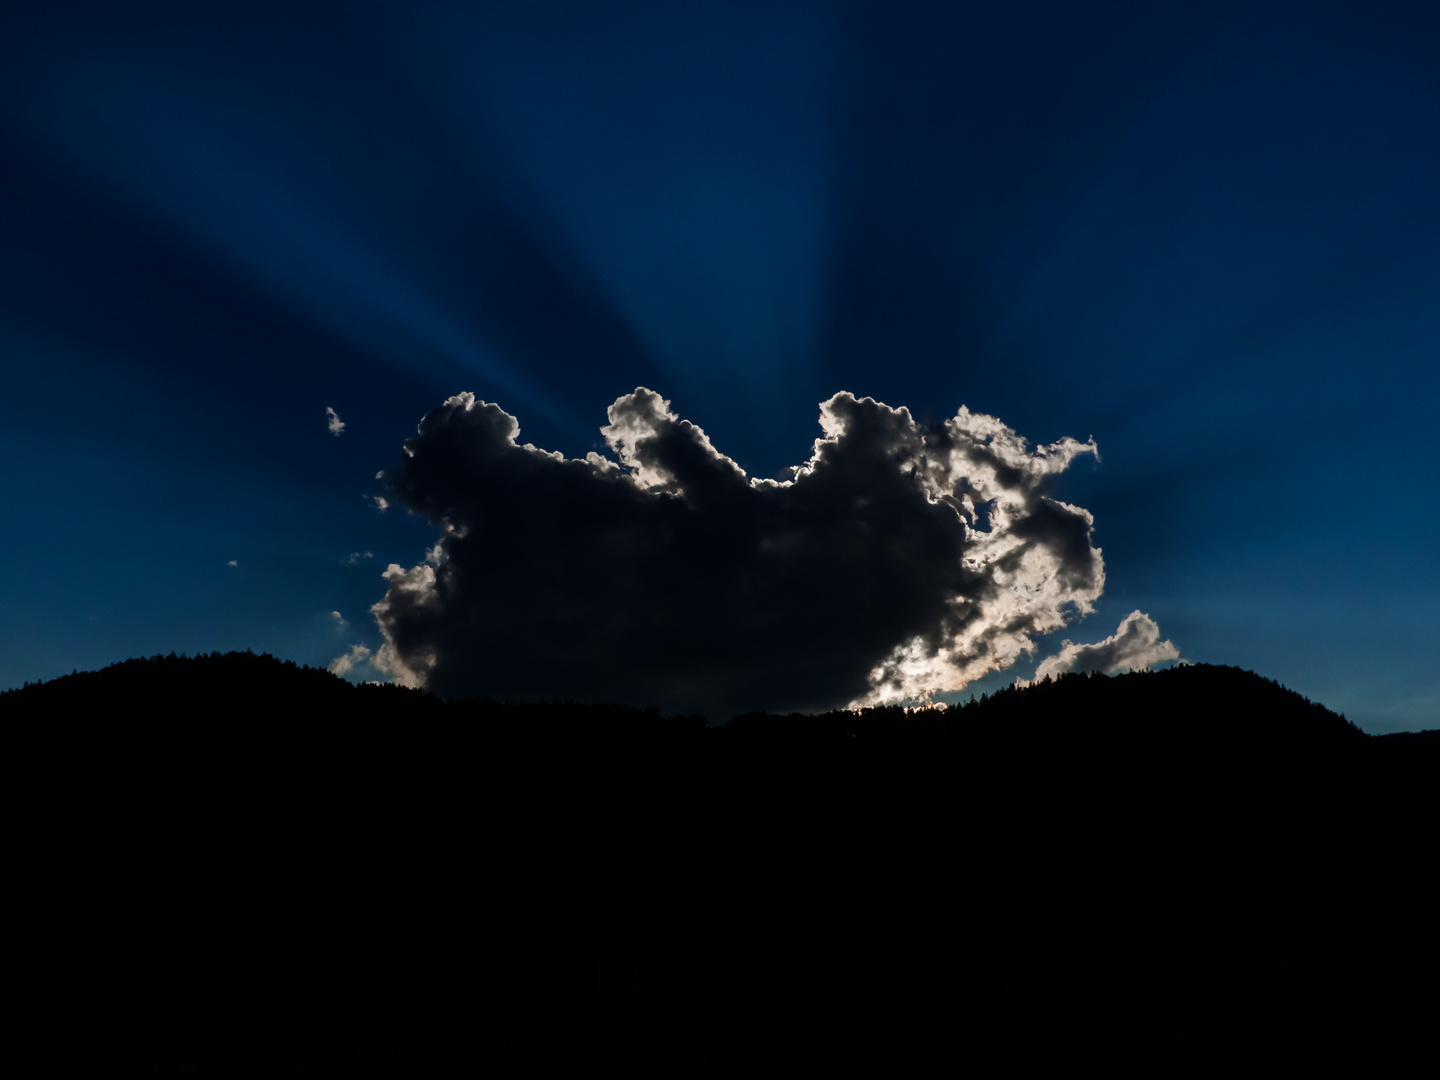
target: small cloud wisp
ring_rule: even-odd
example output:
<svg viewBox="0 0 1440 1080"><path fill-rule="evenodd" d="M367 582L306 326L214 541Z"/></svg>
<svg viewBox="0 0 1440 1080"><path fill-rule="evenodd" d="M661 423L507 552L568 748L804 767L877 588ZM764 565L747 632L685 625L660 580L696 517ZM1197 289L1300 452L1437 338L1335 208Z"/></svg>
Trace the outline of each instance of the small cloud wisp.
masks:
<svg viewBox="0 0 1440 1080"><path fill-rule="evenodd" d="M1136 609L1122 620L1115 634L1099 642L1078 645L1068 640L1063 641L1060 652L1043 660L1037 668L1033 682L1068 672L1111 674L1127 670L1146 670L1155 665L1180 659L1179 649L1170 640L1161 640L1158 624L1146 614Z"/></svg>
<svg viewBox="0 0 1440 1080"><path fill-rule="evenodd" d="M357 666L371 662L372 652L368 647L362 644L355 644L345 653L336 658L327 666L327 670L336 675L342 677L349 675Z"/></svg>

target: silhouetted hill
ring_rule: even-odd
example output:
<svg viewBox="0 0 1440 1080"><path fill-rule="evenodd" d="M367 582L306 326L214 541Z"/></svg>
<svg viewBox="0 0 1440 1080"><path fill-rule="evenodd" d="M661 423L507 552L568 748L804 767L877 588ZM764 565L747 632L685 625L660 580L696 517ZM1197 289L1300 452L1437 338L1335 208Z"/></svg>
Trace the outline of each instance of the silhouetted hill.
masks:
<svg viewBox="0 0 1440 1080"><path fill-rule="evenodd" d="M369 684L357 687L324 670L301 666L266 655L236 652L188 657L174 655L131 659L95 672L82 672L0 693L0 724L40 718L66 724L113 722L120 720L117 709L135 710L124 718L125 726L136 727L162 720L274 719L278 716L303 715L311 722L328 719L334 711L373 714L423 707L421 701L438 704L430 695L409 693L398 687Z"/></svg>
<svg viewBox="0 0 1440 1080"><path fill-rule="evenodd" d="M1320 706L1246 671L1197 665L1113 678L1072 676L951 709L738 717L722 727L625 707L450 701L392 687L352 686L326 673L248 654L134 661L0 694L0 757L12 934L6 962L11 1040L34 1054L144 1057L182 1033L214 1070L249 1076L266 1061L328 1061L367 1075L592 1075L616 1067L635 1075L919 1075L1107 1072L1150 1077L1212 1070L1242 1054L1261 1067L1387 1070L1436 1051L1435 811L1440 765L1433 734L1372 738ZM35 1049L39 1033L91 1049ZM57 1016L91 1024L56 1037Z"/></svg>

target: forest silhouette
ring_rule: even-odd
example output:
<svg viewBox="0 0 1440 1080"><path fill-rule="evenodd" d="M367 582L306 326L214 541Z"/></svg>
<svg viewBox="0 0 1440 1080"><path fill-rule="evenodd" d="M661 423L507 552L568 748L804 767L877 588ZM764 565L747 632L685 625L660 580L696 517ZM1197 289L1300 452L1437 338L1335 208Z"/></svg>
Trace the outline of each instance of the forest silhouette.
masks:
<svg viewBox="0 0 1440 1080"><path fill-rule="evenodd" d="M738 716L721 725L621 706L441 699L392 686L359 685L267 656L234 653L133 660L0 694L8 941L0 1033L16 1075L78 1075L104 1061L111 1076L158 1061L203 1061L202 1075L271 1075L283 1063L346 1076L532 1076L975 1075L1199 1075L1243 1058L1263 1068L1388 1071L1440 1058L1432 861L1440 828L1440 732L1374 736L1273 682L1234 668L1194 665L1113 677L1071 675L941 709Z"/></svg>

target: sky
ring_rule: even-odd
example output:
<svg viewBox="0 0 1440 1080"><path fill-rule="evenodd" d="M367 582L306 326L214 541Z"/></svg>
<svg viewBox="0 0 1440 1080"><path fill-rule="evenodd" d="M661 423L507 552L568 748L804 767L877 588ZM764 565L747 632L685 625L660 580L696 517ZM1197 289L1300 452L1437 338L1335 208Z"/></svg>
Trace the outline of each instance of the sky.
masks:
<svg viewBox="0 0 1440 1080"><path fill-rule="evenodd" d="M456 692L638 695L672 708L813 707L927 693L949 701L1049 672L1185 660L1247 667L1333 708L1372 733L1440 727L1440 470L1435 465L1440 358L1440 11L1422 3L546 3L49 3L0 7L0 498L0 688L156 653L243 650Z"/></svg>

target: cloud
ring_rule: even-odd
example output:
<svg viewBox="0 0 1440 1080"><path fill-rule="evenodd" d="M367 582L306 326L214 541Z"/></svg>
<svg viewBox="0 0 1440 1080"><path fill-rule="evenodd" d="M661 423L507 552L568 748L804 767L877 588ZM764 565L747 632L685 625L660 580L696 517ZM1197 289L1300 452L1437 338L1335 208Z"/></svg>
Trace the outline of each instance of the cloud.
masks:
<svg viewBox="0 0 1440 1080"><path fill-rule="evenodd" d="M325 410L327 418L327 429L333 435L338 437L345 429L346 425L338 416L335 410L331 407L327 406Z"/></svg>
<svg viewBox="0 0 1440 1080"><path fill-rule="evenodd" d="M1071 671L1112 673L1124 670L1144 670L1155 664L1181 659L1178 648L1169 640L1161 641L1159 627L1150 617L1137 609L1123 619L1114 635L1092 644L1075 644L1068 640L1063 641L1060 652L1043 660L1037 668L1034 681Z"/></svg>
<svg viewBox="0 0 1440 1080"><path fill-rule="evenodd" d="M341 561L347 567L355 567L366 561L374 558L374 553L368 550L362 552L358 551L352 552Z"/></svg>
<svg viewBox="0 0 1440 1080"><path fill-rule="evenodd" d="M227 562L227 567L238 567L238 560L232 559Z"/></svg>
<svg viewBox="0 0 1440 1080"><path fill-rule="evenodd" d="M344 631L349 625L342 615L339 611L332 611L331 616L338 631Z"/></svg>
<svg viewBox="0 0 1440 1080"><path fill-rule="evenodd" d="M442 696L551 697L628 702L723 716L748 709L807 709L918 698L953 689L1036 650L1032 639L1091 611L1105 584L1102 554L1091 543L1092 515L1050 496L1051 483L1078 455L1097 452L1094 443L1069 439L1033 449L1001 420L964 409L944 424L920 425L907 410L841 392L820 406L822 435L789 481L752 479L654 391L640 388L616 400L601 431L612 455L572 459L518 441L519 423L499 406L460 393L424 417L396 467L382 472L388 498L429 519L442 533L422 564L386 568L387 593L372 609L385 640L376 659L397 681L428 687Z"/></svg>
<svg viewBox="0 0 1440 1080"><path fill-rule="evenodd" d="M331 661L327 668L331 673L341 677L348 675L356 666L371 662L373 654L369 648L362 644L352 645L347 652Z"/></svg>
<svg viewBox="0 0 1440 1080"><path fill-rule="evenodd" d="M327 666L327 670L340 677L348 676L357 669L369 668L371 674L389 678L390 682L414 688L423 688L425 684L409 669L397 663L392 647L387 643L374 650L362 644L352 645L346 652L335 658Z"/></svg>

